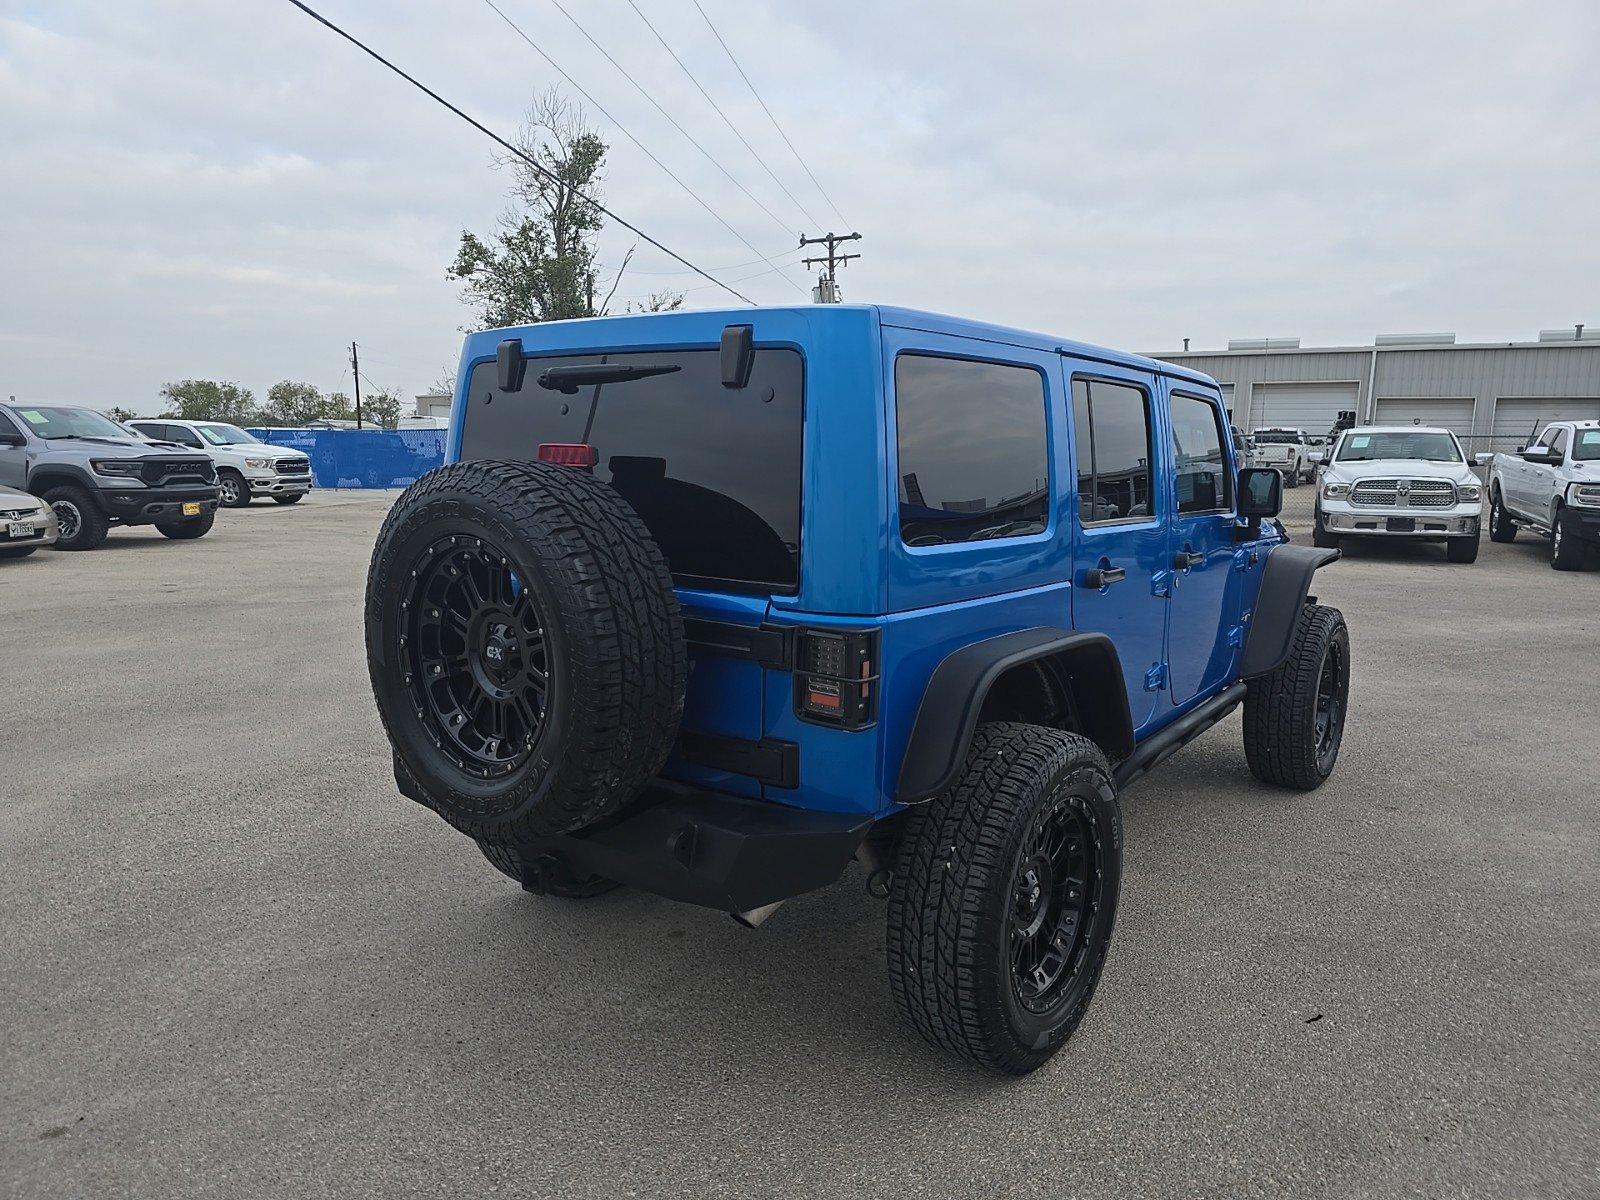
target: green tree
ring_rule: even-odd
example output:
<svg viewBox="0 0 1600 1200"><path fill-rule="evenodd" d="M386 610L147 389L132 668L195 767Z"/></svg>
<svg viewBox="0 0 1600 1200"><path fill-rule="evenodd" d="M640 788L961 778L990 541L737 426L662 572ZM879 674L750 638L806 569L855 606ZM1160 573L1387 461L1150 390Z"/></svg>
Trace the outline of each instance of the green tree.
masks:
<svg viewBox="0 0 1600 1200"><path fill-rule="evenodd" d="M255 409L255 397L251 391L235 383L191 379L168 383L162 387L160 394L166 402L162 415L169 418L244 423L251 419Z"/></svg>
<svg viewBox="0 0 1600 1200"><path fill-rule="evenodd" d="M272 385L267 394L266 415L272 424L294 427L304 426L309 421L323 418L327 408L327 400L319 390L311 384L286 380Z"/></svg>
<svg viewBox="0 0 1600 1200"><path fill-rule="evenodd" d="M120 423L137 418L137 414L121 406L114 405L103 412L110 419Z"/></svg>
<svg viewBox="0 0 1600 1200"><path fill-rule="evenodd" d="M402 411L402 400L399 393L388 389L378 389L363 396L363 419L390 431L398 427Z"/></svg>
<svg viewBox="0 0 1600 1200"><path fill-rule="evenodd" d="M519 156L505 156L496 162L513 170L513 209L502 216L499 231L485 239L464 230L454 262L446 270L447 277L462 281L464 294L485 326L492 327L598 315L606 310L606 302L596 305L597 241L603 216L590 200L598 199L607 145L586 125L583 111L552 90L539 95L532 104L517 139L518 149L545 169L541 173ZM630 250L613 280L607 300L613 295L632 254Z"/></svg>

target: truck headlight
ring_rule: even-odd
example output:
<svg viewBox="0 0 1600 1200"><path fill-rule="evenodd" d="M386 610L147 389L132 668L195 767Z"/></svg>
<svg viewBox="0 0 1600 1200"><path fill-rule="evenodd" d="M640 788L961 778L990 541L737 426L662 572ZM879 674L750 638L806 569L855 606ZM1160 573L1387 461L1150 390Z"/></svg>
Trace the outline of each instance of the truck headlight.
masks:
<svg viewBox="0 0 1600 1200"><path fill-rule="evenodd" d="M1569 503L1578 507L1600 507L1600 484L1574 484L1569 491Z"/></svg>
<svg viewBox="0 0 1600 1200"><path fill-rule="evenodd" d="M257 469L268 469L272 464L272 460L264 458L247 458L244 460L246 468Z"/></svg>
<svg viewBox="0 0 1600 1200"><path fill-rule="evenodd" d="M141 474L142 468L142 463L138 461L120 460L91 460L91 469L97 474L105 476L126 477L138 478Z"/></svg>
<svg viewBox="0 0 1600 1200"><path fill-rule="evenodd" d="M1478 502L1481 498L1481 485L1477 483L1458 483L1456 487L1458 502Z"/></svg>
<svg viewBox="0 0 1600 1200"><path fill-rule="evenodd" d="M1343 499L1348 497L1351 487L1348 483L1325 481L1322 487L1322 495L1324 499Z"/></svg>

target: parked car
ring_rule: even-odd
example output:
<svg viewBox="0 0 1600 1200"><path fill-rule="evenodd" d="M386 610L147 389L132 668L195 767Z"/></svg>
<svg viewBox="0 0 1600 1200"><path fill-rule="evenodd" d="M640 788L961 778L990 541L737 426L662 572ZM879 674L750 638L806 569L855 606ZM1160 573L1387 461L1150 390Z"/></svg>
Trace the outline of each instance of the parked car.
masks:
<svg viewBox="0 0 1600 1200"><path fill-rule="evenodd" d="M168 539L200 538L212 528L218 499L215 469L208 456L143 441L98 412L83 407L0 403L0 483L28 492L49 502L60 528L55 547L64 550L91 549L103 542L111 525L154 525Z"/></svg>
<svg viewBox="0 0 1600 1200"><path fill-rule="evenodd" d="M1587 549L1600 545L1600 421L1553 422L1530 444L1515 454L1494 453L1490 463L1490 538L1498 543L1514 541L1519 525L1550 537L1551 567L1560 570L1581 569Z"/></svg>
<svg viewBox="0 0 1600 1200"><path fill-rule="evenodd" d="M0 484L0 559L26 557L40 548L54 543L58 535L58 523L53 509L42 500L28 493Z"/></svg>
<svg viewBox="0 0 1600 1200"><path fill-rule="evenodd" d="M280 504L296 504L312 487L310 458L300 452L267 444L237 426L221 422L137 418L125 423L131 428L152 439L204 451L215 462L222 506L246 507L255 495L267 495Z"/></svg>
<svg viewBox="0 0 1600 1200"><path fill-rule="evenodd" d="M1052 1056L1082 1019L1107 956L1123 873L1120 791L1242 703L1245 757L1258 779L1296 790L1320 786L1339 756L1349 682L1349 640L1341 613L1307 598L1311 575L1338 552L1288 544L1277 521L1282 476L1236 463L1218 385L1187 368L1038 335L901 309L845 305L599 318L474 333L465 342L449 463L411 485L392 508L375 544L364 613L369 669L400 789L476 841L491 864L530 891L580 900L624 883L761 924L786 899L833 882L854 856L888 903L888 976L901 1017L934 1044L1003 1072L1029 1072Z"/></svg>
<svg viewBox="0 0 1600 1200"><path fill-rule="evenodd" d="M1276 468L1283 474L1286 486L1295 487L1303 480L1309 481L1315 478L1315 468L1308 455L1310 438L1304 429L1286 429L1273 427L1256 429L1252 435L1252 462L1255 466Z"/></svg>
<svg viewBox="0 0 1600 1200"><path fill-rule="evenodd" d="M1314 508L1314 545L1333 548L1347 538L1390 538L1445 542L1449 562L1472 563L1479 553L1482 487L1455 435L1447 429L1421 426L1355 427L1342 433L1321 476Z"/></svg>

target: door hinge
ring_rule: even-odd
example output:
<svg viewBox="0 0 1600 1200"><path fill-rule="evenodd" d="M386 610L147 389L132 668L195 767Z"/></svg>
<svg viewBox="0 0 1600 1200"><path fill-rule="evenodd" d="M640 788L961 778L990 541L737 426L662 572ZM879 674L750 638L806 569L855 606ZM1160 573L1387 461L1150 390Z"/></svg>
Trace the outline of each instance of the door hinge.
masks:
<svg viewBox="0 0 1600 1200"><path fill-rule="evenodd" d="M1234 558L1234 569L1241 572L1249 572L1259 560L1259 553L1253 549L1243 549L1236 552Z"/></svg>
<svg viewBox="0 0 1600 1200"><path fill-rule="evenodd" d="M1168 665L1164 662L1159 662L1152 665L1146 672L1144 686L1145 691L1155 691L1164 690L1168 685Z"/></svg>
<svg viewBox="0 0 1600 1200"><path fill-rule="evenodd" d="M1154 597L1163 598L1170 598L1172 594L1172 572L1163 570L1152 573L1151 580L1151 592Z"/></svg>
<svg viewBox="0 0 1600 1200"><path fill-rule="evenodd" d="M1242 623L1230 628L1227 635L1227 644L1231 647L1239 647L1243 645L1245 627Z"/></svg>

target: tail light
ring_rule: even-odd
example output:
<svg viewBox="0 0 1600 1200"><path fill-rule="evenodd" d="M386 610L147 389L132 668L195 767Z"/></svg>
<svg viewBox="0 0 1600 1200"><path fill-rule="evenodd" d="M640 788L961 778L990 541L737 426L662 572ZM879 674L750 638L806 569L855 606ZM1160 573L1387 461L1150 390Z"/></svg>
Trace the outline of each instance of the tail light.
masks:
<svg viewBox="0 0 1600 1200"><path fill-rule="evenodd" d="M875 722L878 675L878 637L876 631L842 632L807 630L800 633L796 647L795 708L802 720L854 730Z"/></svg>
<svg viewBox="0 0 1600 1200"><path fill-rule="evenodd" d="M564 466L586 469L591 469L597 464L598 454L593 446L586 444L543 443L538 446L537 453L538 461Z"/></svg>

